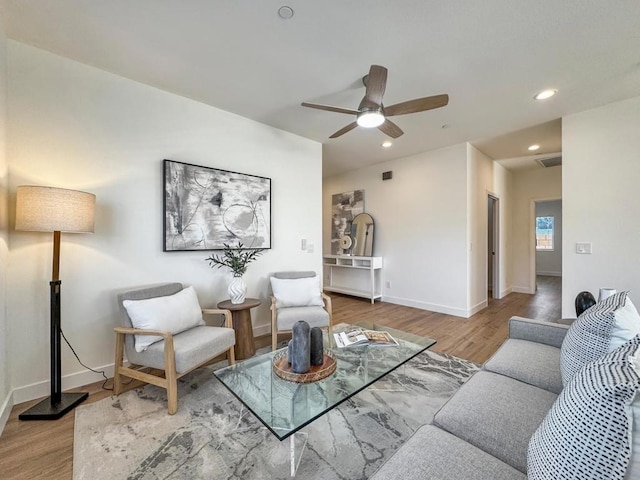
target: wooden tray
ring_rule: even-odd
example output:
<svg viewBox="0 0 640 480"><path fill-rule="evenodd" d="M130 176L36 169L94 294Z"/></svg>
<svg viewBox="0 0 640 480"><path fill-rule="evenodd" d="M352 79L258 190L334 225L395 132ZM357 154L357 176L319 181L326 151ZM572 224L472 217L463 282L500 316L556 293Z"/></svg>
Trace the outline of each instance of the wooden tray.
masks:
<svg viewBox="0 0 640 480"><path fill-rule="evenodd" d="M316 366L312 366L308 372L301 374L293 372L290 365L287 360L287 349L284 349L274 355L272 363L274 373L279 377L285 380L298 383L311 383L325 378L332 374L336 369L337 363L332 352L325 350L323 364Z"/></svg>

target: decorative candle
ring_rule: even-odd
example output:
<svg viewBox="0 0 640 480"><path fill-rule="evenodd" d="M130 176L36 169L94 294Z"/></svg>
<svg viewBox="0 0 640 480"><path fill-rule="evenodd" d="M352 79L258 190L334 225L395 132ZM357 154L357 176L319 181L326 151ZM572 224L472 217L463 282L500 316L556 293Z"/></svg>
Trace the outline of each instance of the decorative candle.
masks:
<svg viewBox="0 0 640 480"><path fill-rule="evenodd" d="M291 354L291 362L293 373L307 373L310 369L310 327L308 323L304 321L299 321L294 324L293 328Z"/></svg>
<svg viewBox="0 0 640 480"><path fill-rule="evenodd" d="M322 330L318 327L312 327L310 333L310 363L315 366L322 365L324 360Z"/></svg>

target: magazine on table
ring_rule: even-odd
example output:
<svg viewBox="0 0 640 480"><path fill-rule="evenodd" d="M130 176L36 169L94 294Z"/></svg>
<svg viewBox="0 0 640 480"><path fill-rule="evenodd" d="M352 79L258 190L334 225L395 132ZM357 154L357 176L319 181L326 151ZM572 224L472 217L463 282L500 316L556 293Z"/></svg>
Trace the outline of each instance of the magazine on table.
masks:
<svg viewBox="0 0 640 480"><path fill-rule="evenodd" d="M398 342L386 331L378 331L362 329L358 329L347 332L334 333L334 337L337 345L340 348L361 345L366 345L379 347L398 346Z"/></svg>

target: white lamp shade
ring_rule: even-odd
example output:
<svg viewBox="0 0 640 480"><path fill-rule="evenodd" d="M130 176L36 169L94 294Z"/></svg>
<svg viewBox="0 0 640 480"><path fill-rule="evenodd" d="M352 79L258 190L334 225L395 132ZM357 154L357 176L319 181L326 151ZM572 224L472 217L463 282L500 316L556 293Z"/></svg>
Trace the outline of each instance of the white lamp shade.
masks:
<svg viewBox="0 0 640 480"><path fill-rule="evenodd" d="M37 186L19 186L17 190L16 209L16 230L53 232L55 231L75 233L94 233L95 194L72 190L51 187Z"/></svg>

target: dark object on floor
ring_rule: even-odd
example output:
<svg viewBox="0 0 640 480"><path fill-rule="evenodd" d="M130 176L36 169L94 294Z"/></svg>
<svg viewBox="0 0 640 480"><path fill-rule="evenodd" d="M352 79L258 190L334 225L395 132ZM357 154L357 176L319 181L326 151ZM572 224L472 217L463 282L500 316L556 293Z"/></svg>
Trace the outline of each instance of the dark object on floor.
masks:
<svg viewBox="0 0 640 480"><path fill-rule="evenodd" d="M591 293L587 291L582 291L576 296L575 303L576 315L579 316L586 310L592 306L596 303L595 297Z"/></svg>

